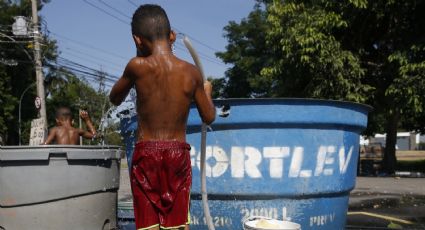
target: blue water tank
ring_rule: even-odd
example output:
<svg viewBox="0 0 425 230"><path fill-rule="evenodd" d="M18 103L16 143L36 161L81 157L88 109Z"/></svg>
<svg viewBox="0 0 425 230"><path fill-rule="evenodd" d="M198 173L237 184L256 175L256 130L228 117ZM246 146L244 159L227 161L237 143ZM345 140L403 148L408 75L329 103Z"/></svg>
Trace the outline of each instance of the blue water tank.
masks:
<svg viewBox="0 0 425 230"><path fill-rule="evenodd" d="M206 164L207 186L211 215L216 229L242 229L242 219L251 216L264 216L276 219L288 219L301 225L303 229L344 229L348 204L349 192L354 188L359 150L359 134L367 126L367 115L371 108L361 104L337 101L302 99L228 99L215 101L218 116L207 135ZM191 144L191 159L193 175L191 210L191 229L207 229L203 214L200 187L200 138L201 122L196 107L192 106L189 116L187 131L187 142ZM130 158L134 144L134 132L137 127L136 118L122 119L122 129L127 146L127 154Z"/></svg>

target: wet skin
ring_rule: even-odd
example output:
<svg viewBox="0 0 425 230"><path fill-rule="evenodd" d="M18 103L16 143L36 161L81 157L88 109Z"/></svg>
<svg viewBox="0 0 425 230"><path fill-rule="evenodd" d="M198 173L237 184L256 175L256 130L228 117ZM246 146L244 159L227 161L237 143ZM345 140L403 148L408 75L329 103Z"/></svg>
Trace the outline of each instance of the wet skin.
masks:
<svg viewBox="0 0 425 230"><path fill-rule="evenodd" d="M212 86L208 81L204 84L200 73L197 67L178 58L172 54L169 40L160 40L151 42L135 37L135 41L140 50L141 56L131 59L127 65L123 75L112 88L110 95L110 99L113 104L118 105L122 102L127 95L131 87L135 86L137 94L138 134L138 141L145 140L174 140L185 141L186 125L191 102L194 100L197 106L200 116L205 123L210 124L215 118L215 109L211 97ZM172 33L170 41L174 41L175 35Z"/></svg>
<svg viewBox="0 0 425 230"><path fill-rule="evenodd" d="M137 105L138 123L137 140L169 140L186 141L186 127L191 101L195 102L203 122L209 124L213 122L215 118L215 108L211 99L212 85L208 82L204 83L200 72L195 66L180 59L173 55L171 49L171 45L175 40L175 34L171 31L169 39L150 41L136 35L133 36L138 52L138 56L130 60L125 69L123 75L115 84L111 90L110 97L110 101L116 105L120 105L134 85L137 93ZM190 226L186 225L185 227L179 228L188 230ZM158 227L153 227L152 230L160 229Z"/></svg>
<svg viewBox="0 0 425 230"><path fill-rule="evenodd" d="M87 112L85 111L81 111L80 116L86 124L89 131L73 127L71 118L66 119L56 118L57 126L50 129L49 134L46 140L43 144L50 144L53 142L60 145L79 145L79 137L81 136L85 138L91 139L96 136L96 131Z"/></svg>

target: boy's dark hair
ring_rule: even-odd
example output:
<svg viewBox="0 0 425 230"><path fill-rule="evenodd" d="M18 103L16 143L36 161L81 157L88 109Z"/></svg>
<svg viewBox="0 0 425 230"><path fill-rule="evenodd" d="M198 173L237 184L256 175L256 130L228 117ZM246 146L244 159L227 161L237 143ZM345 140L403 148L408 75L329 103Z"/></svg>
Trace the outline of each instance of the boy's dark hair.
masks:
<svg viewBox="0 0 425 230"><path fill-rule="evenodd" d="M63 107L60 107L56 109L56 113L55 115L56 119L72 119L72 113L70 109L70 108L62 106Z"/></svg>
<svg viewBox="0 0 425 230"><path fill-rule="evenodd" d="M171 27L166 13L164 9L158 5L150 4L143 4L134 12L131 24L132 30L132 34L144 37L150 41L153 41L159 39L168 39L171 31Z"/></svg>

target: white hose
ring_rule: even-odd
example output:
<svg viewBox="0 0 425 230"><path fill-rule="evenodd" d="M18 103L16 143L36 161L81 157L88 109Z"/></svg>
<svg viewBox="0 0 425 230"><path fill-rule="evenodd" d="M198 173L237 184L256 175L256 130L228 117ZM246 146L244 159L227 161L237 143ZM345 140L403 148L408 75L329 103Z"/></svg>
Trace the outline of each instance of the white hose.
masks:
<svg viewBox="0 0 425 230"><path fill-rule="evenodd" d="M201 163L200 161L201 167L200 166L201 174L201 192L203 208L205 218L209 230L215 230L215 228L211 217L209 208L208 203L207 191L206 186L206 173L205 169L206 159L206 147L207 125L204 123L202 123L201 134ZM188 37L184 35L183 41L186 47L189 51L196 65L200 71L202 77L205 82L205 77L201 62Z"/></svg>

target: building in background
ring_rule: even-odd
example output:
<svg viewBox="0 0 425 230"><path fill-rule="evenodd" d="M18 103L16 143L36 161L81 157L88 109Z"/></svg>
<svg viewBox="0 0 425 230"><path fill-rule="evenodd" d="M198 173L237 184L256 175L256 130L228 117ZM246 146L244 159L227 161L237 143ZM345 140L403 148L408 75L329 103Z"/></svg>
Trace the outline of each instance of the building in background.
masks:
<svg viewBox="0 0 425 230"><path fill-rule="evenodd" d="M399 150L425 150L425 135L422 135L417 133L411 132L398 132L397 135L397 140L396 149ZM366 145L378 143L382 145L381 146L385 147L386 135L387 134L377 134L373 137L370 137L366 139L365 138L361 138L360 143L362 145Z"/></svg>

